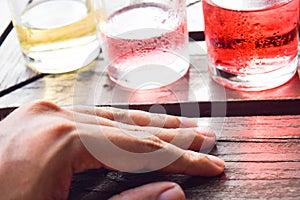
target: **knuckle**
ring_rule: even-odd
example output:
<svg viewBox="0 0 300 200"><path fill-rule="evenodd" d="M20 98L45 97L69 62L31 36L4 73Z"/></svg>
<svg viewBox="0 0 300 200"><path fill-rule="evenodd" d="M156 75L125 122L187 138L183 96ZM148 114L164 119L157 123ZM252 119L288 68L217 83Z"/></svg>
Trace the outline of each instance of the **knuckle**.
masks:
<svg viewBox="0 0 300 200"><path fill-rule="evenodd" d="M114 116L112 111L111 108L112 107L103 106L105 107L100 107L96 109L96 113L97 115L107 119L114 120Z"/></svg>
<svg viewBox="0 0 300 200"><path fill-rule="evenodd" d="M69 135L70 137L68 138L72 139L71 135L72 136L73 135L75 136L77 134L72 134L77 128L76 123L66 119L62 119L56 118L57 119L50 120L51 125L49 125L46 129L48 130L44 132L48 133L53 138L60 138L64 136Z"/></svg>
<svg viewBox="0 0 300 200"><path fill-rule="evenodd" d="M61 108L55 104L49 101L41 100L37 100L39 101L36 101L32 103L28 106L28 110L31 112L36 113L53 112L57 112L61 110Z"/></svg>
<svg viewBox="0 0 300 200"><path fill-rule="evenodd" d="M181 125L181 121L178 117L172 116L173 122L174 123L173 127L180 127Z"/></svg>
<svg viewBox="0 0 300 200"><path fill-rule="evenodd" d="M147 126L151 124L152 120L149 113L141 111L132 111L131 115L130 113L130 118L134 123L135 124L141 126Z"/></svg>
<svg viewBox="0 0 300 200"><path fill-rule="evenodd" d="M56 124L54 128L56 132L61 133L68 133L73 131L76 130L77 127L75 122L67 120L61 120L61 118L57 124Z"/></svg>
<svg viewBox="0 0 300 200"><path fill-rule="evenodd" d="M122 121L127 121L128 113L127 113L123 111L115 111L112 113L113 117L114 120L124 122Z"/></svg>
<svg viewBox="0 0 300 200"><path fill-rule="evenodd" d="M143 147L144 147L143 149L147 152L151 152L164 148L164 142L162 140L155 136L149 136L151 137L144 138L142 142L143 142Z"/></svg>
<svg viewBox="0 0 300 200"><path fill-rule="evenodd" d="M38 100L28 105L27 109L24 111L32 115L33 117L38 123L37 122L37 126L42 126L42 130L43 130L47 133L51 134L55 137L67 134L68 133L73 132L76 128L76 122L70 117L69 117L67 112L64 112L62 108L61 108L57 105L49 101L42 100Z"/></svg>

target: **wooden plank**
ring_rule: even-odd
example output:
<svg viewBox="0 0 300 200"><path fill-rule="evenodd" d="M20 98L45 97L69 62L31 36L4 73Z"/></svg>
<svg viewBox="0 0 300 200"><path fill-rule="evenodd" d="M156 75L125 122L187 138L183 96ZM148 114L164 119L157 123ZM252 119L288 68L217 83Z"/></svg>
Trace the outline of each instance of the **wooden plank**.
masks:
<svg viewBox="0 0 300 200"><path fill-rule="evenodd" d="M50 75L43 78L18 90L0 98L0 107L11 107L18 106L36 99L44 99L53 101L59 105L80 104L105 105L122 105L125 107L131 106L136 109L147 109L151 108L153 104L162 104L169 114L180 114L199 117L199 109L203 111L201 116L224 116L227 114L231 116L238 115L260 115L281 114L300 114L300 78L296 76L286 84L280 87L270 90L259 92L244 92L227 89L214 82L209 76L207 69L204 42L190 42L190 54L191 67L189 73L177 82L164 88L156 90L133 91L124 89L117 86L110 81L106 72L106 67L101 56L96 62L85 68L76 72L60 75ZM196 113L188 113L180 112L188 107ZM22 98L18 98L21 94Z"/></svg>
<svg viewBox="0 0 300 200"><path fill-rule="evenodd" d="M218 142L216 147L211 153L218 156L223 159L227 162L233 162L229 164L234 166L236 162L242 167L244 163L253 163L248 167L255 167L255 165L261 165L261 163L265 163L266 166L268 162L270 165L274 162L278 162L278 164L283 161L288 167L292 166L294 162L300 162L300 140L292 141L288 141L274 142L270 141L260 142ZM288 162L292 162L288 164Z"/></svg>
<svg viewBox="0 0 300 200"><path fill-rule="evenodd" d="M298 197L300 193L300 174L299 172L300 162L291 162L256 163L248 162L244 163L240 162L226 162L226 170L221 176L211 178L197 177L193 177L181 175L173 175L155 172L144 174L134 174L108 171L104 170L93 170L73 176L69 199L106 199L111 196L125 190L145 184L158 181L175 181L183 187L188 199L229 199L233 198L268 199L276 197L281 197L285 199Z"/></svg>
<svg viewBox="0 0 300 200"><path fill-rule="evenodd" d="M106 199L111 196L125 190L145 184L158 181L173 181L179 183L184 190L188 200L209 199L272 199L276 198L291 199L298 199L300 192L300 178L288 178L262 179L259 177L253 179L239 175L239 178L235 179L230 179L230 172L226 172L220 177L213 178L195 177L191 177L180 175L168 175L159 173L139 174L131 174L111 172L102 171L98 172L96 170L74 176L71 187L69 199L72 200L83 199L87 200ZM256 174L263 173L267 173L275 168L277 173L283 172L277 168L275 163L273 168L269 168L262 165L250 172L257 171ZM232 168L232 171L241 171L248 168Z"/></svg>
<svg viewBox="0 0 300 200"><path fill-rule="evenodd" d="M232 117L220 118L222 117L214 118L200 118L200 124L213 128L215 131L219 140L226 141L234 141L263 142L272 140L274 142L278 139L282 139L287 142L294 139L300 139L300 115L293 116L262 116L240 117Z"/></svg>
<svg viewBox="0 0 300 200"><path fill-rule="evenodd" d="M21 49L19 45L15 30L13 29L2 44L0 48L0 67L1 65L0 72L0 94L12 87L16 86L16 85L29 80L38 75L26 66L21 53Z"/></svg>
<svg viewBox="0 0 300 200"><path fill-rule="evenodd" d="M206 184L203 188L192 190L195 188L192 188L186 191L187 195L187 199L193 200L204 199L210 200L213 199L236 199L234 200L243 199L298 199L299 195L299 191L300 179L289 179L287 180L254 180L256 181L243 180L219 181L218 183Z"/></svg>

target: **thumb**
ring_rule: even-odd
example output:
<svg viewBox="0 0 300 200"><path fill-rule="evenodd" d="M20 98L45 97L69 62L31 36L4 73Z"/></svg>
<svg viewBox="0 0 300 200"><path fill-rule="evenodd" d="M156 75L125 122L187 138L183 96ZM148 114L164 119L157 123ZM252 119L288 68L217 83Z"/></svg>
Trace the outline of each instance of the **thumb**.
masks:
<svg viewBox="0 0 300 200"><path fill-rule="evenodd" d="M159 182L155 183L152 183L148 184L128 190L121 193L110 198L110 200L142 200L140 199L147 200L185 200L185 195L183 191L179 185L175 183L169 182Z"/></svg>

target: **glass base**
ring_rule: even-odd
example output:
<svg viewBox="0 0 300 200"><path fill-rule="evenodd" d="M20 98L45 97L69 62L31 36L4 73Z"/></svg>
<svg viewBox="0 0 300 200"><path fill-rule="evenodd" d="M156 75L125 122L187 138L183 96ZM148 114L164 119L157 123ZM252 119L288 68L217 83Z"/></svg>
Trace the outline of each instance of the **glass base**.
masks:
<svg viewBox="0 0 300 200"><path fill-rule="evenodd" d="M297 55L295 58L289 65L267 73L257 74L232 74L217 68L216 66L208 61L209 71L212 78L217 82L228 88L245 91L260 91L274 88L284 84L292 78L295 74L297 70L298 58Z"/></svg>
<svg viewBox="0 0 300 200"><path fill-rule="evenodd" d="M189 68L189 63L187 63L183 66L180 67L182 67L181 71L176 71L173 69L163 66L158 65L146 66L139 67L122 75L118 80L114 79L113 76L110 76L110 79L118 85L124 88L126 88L132 90L136 90L155 89L167 86L177 81L184 76L187 72Z"/></svg>
<svg viewBox="0 0 300 200"><path fill-rule="evenodd" d="M108 66L108 73L111 80L121 87L126 88L131 90L142 89L155 89L163 87L171 84L175 82L184 76L187 72L189 68L190 64L188 59L186 57L188 56L180 56L172 52L166 52L163 52L163 56L159 57L159 56L156 57L150 54L145 57L140 56L126 61L120 62L116 65L112 64ZM185 53L182 54L185 55Z"/></svg>
<svg viewBox="0 0 300 200"><path fill-rule="evenodd" d="M88 65L97 58L101 50L99 41L96 39L88 43L72 47L58 49L46 51L38 51L26 53L23 53L23 58L24 56L27 66L33 70L39 73L52 74L57 74L70 72L84 67Z"/></svg>

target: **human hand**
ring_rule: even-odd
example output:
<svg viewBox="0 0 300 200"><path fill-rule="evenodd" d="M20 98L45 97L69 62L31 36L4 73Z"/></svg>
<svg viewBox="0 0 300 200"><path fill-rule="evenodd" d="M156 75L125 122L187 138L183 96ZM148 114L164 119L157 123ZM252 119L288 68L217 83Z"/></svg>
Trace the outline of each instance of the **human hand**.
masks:
<svg viewBox="0 0 300 200"><path fill-rule="evenodd" d="M69 108L61 108L50 102L38 101L22 107L16 110L0 123L0 199L67 199L72 175L86 170L104 167L110 169L121 170L134 172L146 170L159 170L171 173L181 173L189 175L216 176L224 171L224 162L216 157L203 154L192 150L198 150L202 148L208 148L215 143L215 135L210 132L200 132L197 128L197 124L193 119L180 118L173 116L153 114L139 111L131 111L112 108L79 107ZM184 194L177 184L166 182L153 183L130 190L112 198L121 199L125 197L129 199L157 199L161 194L165 194L165 199L171 199L172 195L177 199L184 199ZM129 152L135 155L147 155L157 151L163 152L160 158L152 156L150 160L129 158L119 154L106 147L117 147L125 152ZM161 158L175 158L165 166L161 166ZM191 150L185 150L186 146Z"/></svg>

